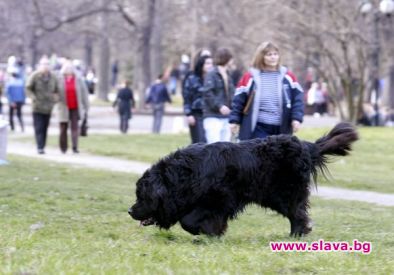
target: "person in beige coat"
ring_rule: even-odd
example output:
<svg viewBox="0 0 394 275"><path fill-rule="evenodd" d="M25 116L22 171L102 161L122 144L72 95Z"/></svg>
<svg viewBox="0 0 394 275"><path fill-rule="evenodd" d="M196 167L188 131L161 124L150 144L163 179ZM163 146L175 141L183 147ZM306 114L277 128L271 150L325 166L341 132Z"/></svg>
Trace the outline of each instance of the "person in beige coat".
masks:
<svg viewBox="0 0 394 275"><path fill-rule="evenodd" d="M87 86L81 76L79 76L71 62L66 61L61 70L61 72L58 78L59 88L59 96L58 111L60 127L60 132L59 145L62 152L66 153L68 146L67 130L70 123L71 132L72 148L74 153L79 153L78 148L78 140L79 132L78 121L87 114L89 106Z"/></svg>

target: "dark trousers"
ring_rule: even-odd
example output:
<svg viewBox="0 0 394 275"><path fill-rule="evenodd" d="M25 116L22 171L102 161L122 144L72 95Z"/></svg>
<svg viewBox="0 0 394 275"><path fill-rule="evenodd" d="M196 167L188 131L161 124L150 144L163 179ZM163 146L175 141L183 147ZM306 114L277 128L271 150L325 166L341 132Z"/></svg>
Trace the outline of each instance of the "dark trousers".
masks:
<svg viewBox="0 0 394 275"><path fill-rule="evenodd" d="M78 137L79 133L78 122L78 109L72 109L74 110L69 110L69 121L71 125L71 133L72 149L77 151L78 147ZM66 152L68 148L68 140L67 136L68 122L61 122L60 125L60 130L59 145L62 152Z"/></svg>
<svg viewBox="0 0 394 275"><path fill-rule="evenodd" d="M201 142L204 143L208 142L206 140L205 132L203 124L203 118L202 113L197 113L193 112L191 115L194 117L196 122L195 125L191 126L189 125L190 132L192 143L197 143Z"/></svg>
<svg viewBox="0 0 394 275"><path fill-rule="evenodd" d="M44 149L46 144L47 132L50 121L51 114L43 114L41 113L33 112L33 122L37 147L37 149Z"/></svg>
<svg viewBox="0 0 394 275"><path fill-rule="evenodd" d="M257 123L256 127L252 135L252 139L255 138L265 138L268 136L275 135L279 135L280 133L280 126L275 125L271 125L262 123Z"/></svg>
<svg viewBox="0 0 394 275"><path fill-rule="evenodd" d="M327 113L327 104L325 103L319 103L317 104L318 103L314 104L314 108L316 113L322 114Z"/></svg>
<svg viewBox="0 0 394 275"><path fill-rule="evenodd" d="M16 115L19 121L20 126L22 131L24 131L24 125L22 115L22 109L23 103L17 102L15 107L9 106L9 119L11 130L14 130L15 126L14 125L14 113L16 110Z"/></svg>
<svg viewBox="0 0 394 275"><path fill-rule="evenodd" d="M153 106L153 130L152 128L153 133L160 133L161 125L164 112L164 103L158 103Z"/></svg>
<svg viewBox="0 0 394 275"><path fill-rule="evenodd" d="M123 133L127 133L129 126L129 115L127 114L120 114L120 131Z"/></svg>

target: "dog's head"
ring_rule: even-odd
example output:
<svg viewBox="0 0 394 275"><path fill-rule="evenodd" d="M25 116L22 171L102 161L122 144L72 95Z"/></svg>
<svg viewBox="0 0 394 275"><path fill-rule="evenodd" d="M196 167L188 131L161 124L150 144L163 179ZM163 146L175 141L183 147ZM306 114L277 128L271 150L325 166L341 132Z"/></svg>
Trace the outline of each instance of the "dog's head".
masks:
<svg viewBox="0 0 394 275"><path fill-rule="evenodd" d="M144 174L137 182L136 196L137 200L135 204L128 211L131 217L136 220L140 221L140 224L144 226L153 225L168 229L172 225L176 223L176 208L174 203L169 195L167 188L163 183L161 175L153 170L147 170Z"/></svg>

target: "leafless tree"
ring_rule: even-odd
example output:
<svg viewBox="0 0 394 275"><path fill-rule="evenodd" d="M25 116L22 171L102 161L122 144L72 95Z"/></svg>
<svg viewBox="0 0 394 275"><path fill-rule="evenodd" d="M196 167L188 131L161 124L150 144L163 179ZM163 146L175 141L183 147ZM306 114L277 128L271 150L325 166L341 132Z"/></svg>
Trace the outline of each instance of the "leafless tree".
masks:
<svg viewBox="0 0 394 275"><path fill-rule="evenodd" d="M271 40L279 42L282 52L283 61L301 78L307 66L312 66L328 84L331 97L343 119L355 121L359 115L364 100L368 100L370 39L366 30L370 23L359 14L359 1L311 0L299 1L277 0L253 1L247 0L230 1L220 0L110 0L104 1L82 0L69 1L37 0L26 1L22 0L4 1L0 2L0 37L2 41L0 48L0 54L4 56L12 54L28 57L29 62L34 64L41 54L55 51L62 55L82 57L90 67L98 63L100 83L99 94L105 100L110 89L108 83L110 64L112 59L120 59L124 76L131 79L142 103L145 91L157 74L180 59L180 54L187 53L192 57L199 48L205 47L214 52L218 47L227 46L234 52L236 59L247 67L255 49L262 41ZM382 74L389 74L393 57L391 24L384 24L381 44Z"/></svg>

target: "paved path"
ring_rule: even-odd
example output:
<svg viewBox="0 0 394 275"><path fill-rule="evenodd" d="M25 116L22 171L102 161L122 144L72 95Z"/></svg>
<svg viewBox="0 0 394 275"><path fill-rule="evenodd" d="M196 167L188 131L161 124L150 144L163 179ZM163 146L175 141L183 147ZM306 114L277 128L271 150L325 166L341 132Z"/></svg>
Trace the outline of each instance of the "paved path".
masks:
<svg viewBox="0 0 394 275"><path fill-rule="evenodd" d="M106 134L119 134L119 120L118 115L108 103L109 106L91 106L89 113L89 117L88 121L89 127L89 133ZM188 127L184 116L180 107L167 106L168 113L164 114L161 130L162 133L188 133ZM129 133L150 133L152 128L153 120L152 115L148 113L149 114L134 114L130 122ZM321 117L305 116L302 127L308 128L313 127L332 127L338 122L338 118L325 116L326 117ZM31 105L25 105L23 109L23 117L26 127L26 133L33 134L32 125ZM55 108L50 121L49 134L58 134L59 130L57 108ZM8 114L8 107L5 103L3 113ZM16 121L16 129L15 133L19 133L19 125ZM9 119L6 114L4 118Z"/></svg>
<svg viewBox="0 0 394 275"><path fill-rule="evenodd" d="M363 191L332 187L323 186L319 186L317 191L315 190L311 193L317 196L327 199L337 199L346 200L359 201L378 204L378 205L389 206L394 206L394 194L386 194L368 191Z"/></svg>
<svg viewBox="0 0 394 275"><path fill-rule="evenodd" d="M123 160L111 157L98 156L85 153L81 153L76 155L71 153L63 154L58 150L53 148L46 148L46 155L38 155L33 145L31 144L17 142L10 140L8 146L8 153L37 158L40 159L53 161L97 169L131 173L142 174L146 169L150 167L150 164L134 161ZM312 192L313 195L326 199L337 199L373 203L384 206L394 206L394 194L385 194L374 192L353 190L323 186L319 186L316 192L315 188Z"/></svg>
<svg viewBox="0 0 394 275"><path fill-rule="evenodd" d="M100 156L88 154L86 153L74 154L69 150L67 154L62 154L60 150L49 147L45 149L46 154L42 155L38 155L34 145L33 144L9 141L8 144L8 153L13 154L36 158L44 160L52 161L74 165L80 167L82 166L102 170L104 169L112 171L142 174L151 165L144 163L135 161L123 160L111 157Z"/></svg>

